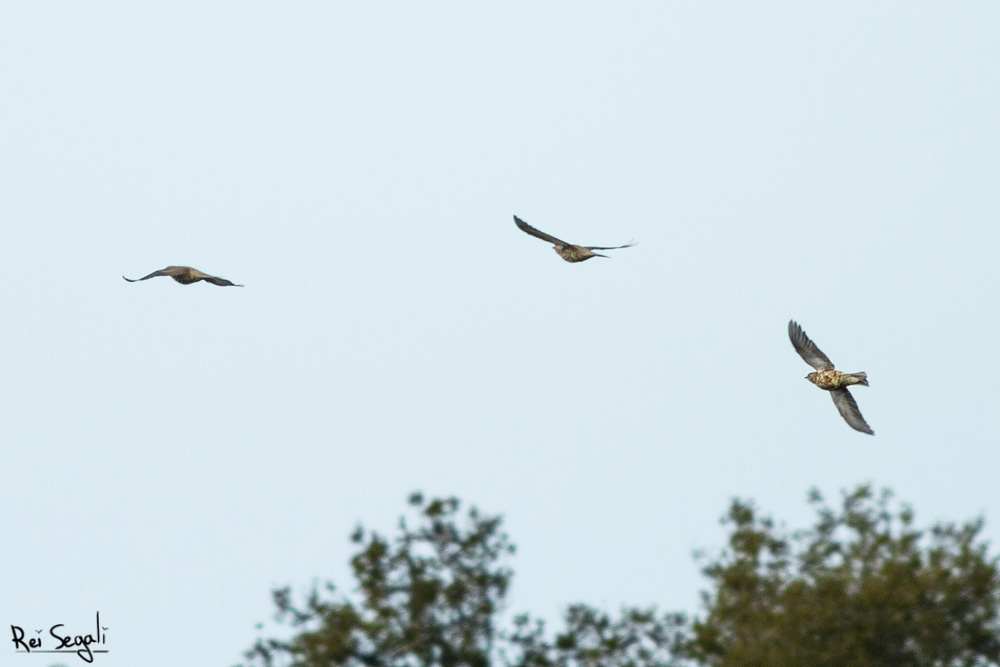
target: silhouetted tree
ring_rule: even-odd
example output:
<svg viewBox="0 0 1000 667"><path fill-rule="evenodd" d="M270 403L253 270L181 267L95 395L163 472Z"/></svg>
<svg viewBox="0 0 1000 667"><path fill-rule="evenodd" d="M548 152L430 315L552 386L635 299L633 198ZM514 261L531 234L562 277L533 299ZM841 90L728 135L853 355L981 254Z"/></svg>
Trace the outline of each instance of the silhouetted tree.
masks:
<svg viewBox="0 0 1000 667"><path fill-rule="evenodd" d="M290 640L261 639L245 655L252 665L308 667L665 667L694 664L715 667L983 667L1000 665L1000 569L980 538L982 519L960 525L939 524L926 531L914 529L911 508L890 509L891 492L875 495L867 485L844 495L840 508L828 507L816 490L809 495L819 517L811 530L789 532L758 512L751 502L734 500L724 521L730 528L728 547L704 567L712 589L704 593L705 614L689 622L682 614L660 614L654 609L625 608L615 617L581 604L567 608L563 630L550 637L543 623L525 614L514 618L511 629L495 627L513 575L506 563L514 551L497 516L483 516L473 507L462 520L459 500L409 498L419 517L415 528L401 518L398 536L391 540L358 527L352 538L359 548L352 561L358 594L346 598L331 584L314 588L298 606L288 587L273 592L279 618L291 624L296 633Z"/></svg>
<svg viewBox="0 0 1000 667"><path fill-rule="evenodd" d="M653 611L624 610L619 621L578 604L567 612L568 630L551 641L545 637L542 623L523 615L517 618L512 632L502 633L495 627L513 574L504 562L515 550L502 531L500 516L482 516L474 507L468 511L464 524L459 519L460 502L454 498L425 501L421 494L412 494L409 503L419 510L420 524L413 528L401 518L398 535L393 541L359 526L351 538L361 549L351 560L360 599L336 598L336 588L329 582L324 595L315 586L299 608L288 587L273 592L279 618L301 629L291 640L261 639L245 655L253 664L305 667L487 667L495 663L523 667L614 665L667 665L668 617L659 620Z"/></svg>
<svg viewBox="0 0 1000 667"><path fill-rule="evenodd" d="M657 615L656 609L624 609L620 618L614 619L602 612L581 604L569 606L564 616L566 628L552 640L546 639L543 622L533 621L525 614L514 619L515 631L506 637L513 648L513 658L505 654L503 663L509 667L667 667L680 664L674 654L685 637L683 633L685 618L682 614Z"/></svg>
<svg viewBox="0 0 1000 667"><path fill-rule="evenodd" d="M812 530L787 534L747 502L733 501L726 521L732 527L728 549L704 569L715 589L704 596L708 615L694 622L686 653L700 664L713 667L920 667L983 666L1000 664L1000 583L997 558L988 556L986 544L977 540L984 524L981 519L960 525L938 524L928 532L913 528L913 511L905 505L893 513L888 505L892 494L885 490L876 498L867 485L845 495L839 510L826 506L817 490L810 493L810 502L817 506L818 519Z"/></svg>

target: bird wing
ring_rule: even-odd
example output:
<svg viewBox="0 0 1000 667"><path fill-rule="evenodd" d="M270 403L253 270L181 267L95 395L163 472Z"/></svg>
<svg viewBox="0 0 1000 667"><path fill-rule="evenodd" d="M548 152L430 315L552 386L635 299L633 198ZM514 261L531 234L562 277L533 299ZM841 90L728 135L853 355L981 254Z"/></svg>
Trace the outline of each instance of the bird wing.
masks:
<svg viewBox="0 0 1000 667"><path fill-rule="evenodd" d="M834 364L830 360L816 345L806 334L798 323L790 319L788 326L789 337L795 349L804 360L808 364L817 370L829 370L834 368Z"/></svg>
<svg viewBox="0 0 1000 667"><path fill-rule="evenodd" d="M572 245L534 228L516 216L514 216L515 223L521 230L531 235L559 246L567 246Z"/></svg>
<svg viewBox="0 0 1000 667"><path fill-rule="evenodd" d="M165 276L173 276L175 273L174 269L179 267L168 267L149 274L142 278L138 279L129 279L124 276L122 276L124 280L131 282L135 282L147 280L154 277Z"/></svg>
<svg viewBox="0 0 1000 667"><path fill-rule="evenodd" d="M214 276L204 275L203 280L219 286L236 286L243 287L243 285L239 285L232 282L226 279Z"/></svg>
<svg viewBox="0 0 1000 667"><path fill-rule="evenodd" d="M861 414L857 404L854 398L846 388L831 390L832 399L841 415L850 426L856 430L867 434L874 435L874 431L868 425Z"/></svg>
<svg viewBox="0 0 1000 667"><path fill-rule="evenodd" d="M636 245L636 241L631 241L625 245L610 247L586 246L587 249L592 250L603 250L618 249L630 247Z"/></svg>

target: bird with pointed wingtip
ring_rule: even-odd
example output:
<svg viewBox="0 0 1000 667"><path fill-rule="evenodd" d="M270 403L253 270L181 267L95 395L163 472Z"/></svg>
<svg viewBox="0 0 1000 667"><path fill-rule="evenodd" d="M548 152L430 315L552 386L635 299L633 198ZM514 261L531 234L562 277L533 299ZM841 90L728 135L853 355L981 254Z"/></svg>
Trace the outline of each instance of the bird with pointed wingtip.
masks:
<svg viewBox="0 0 1000 667"><path fill-rule="evenodd" d="M624 245L612 247L582 246L567 243L532 227L518 217L514 216L515 223L521 230L531 235L554 244L554 251L566 261L573 263L582 262L594 257L608 257L592 251L596 250L607 250L625 248L635 246L635 241Z"/></svg>
<svg viewBox="0 0 1000 667"><path fill-rule="evenodd" d="M855 430L872 435L874 433L862 416L856 402L846 387L856 384L869 387L866 372L846 373L835 370L834 364L829 359L806 334L799 324L790 319L788 326L788 331L791 342L798 353L815 371L808 374L805 378L820 388L829 391L838 410L846 422Z"/></svg>
<svg viewBox="0 0 1000 667"><path fill-rule="evenodd" d="M172 278L179 283L186 285L201 281L205 281L220 286L232 286L243 287L243 285L236 284L226 279L207 274L191 267L183 266L169 266L165 268L138 279L132 279L122 276L126 281L135 282L147 280L154 277L167 276Z"/></svg>

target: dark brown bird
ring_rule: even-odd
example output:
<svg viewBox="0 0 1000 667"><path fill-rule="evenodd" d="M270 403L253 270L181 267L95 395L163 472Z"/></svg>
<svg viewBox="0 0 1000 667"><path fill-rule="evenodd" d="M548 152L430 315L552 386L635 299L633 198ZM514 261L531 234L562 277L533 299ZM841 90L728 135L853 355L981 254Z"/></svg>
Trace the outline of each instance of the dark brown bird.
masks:
<svg viewBox="0 0 1000 667"><path fill-rule="evenodd" d="M143 281L152 278L162 276L169 276L179 283L186 285L194 283L203 280L219 286L231 286L244 287L226 279L209 275L191 267L183 266L169 266L139 279L129 279L123 276L126 281L133 282Z"/></svg>
<svg viewBox="0 0 1000 667"><path fill-rule="evenodd" d="M592 251L596 250L605 250L625 248L633 246L636 242L631 242L625 245L612 247L584 246L569 244L532 227L514 215L514 222L521 230L531 235L554 244L554 251L566 261L573 263L582 262L594 257L608 257Z"/></svg>
<svg viewBox="0 0 1000 667"><path fill-rule="evenodd" d="M845 373L835 370L834 365L830 360L805 333L799 324L791 319L788 325L789 337L795 349L806 362L816 370L804 377L820 388L829 391L840 414L851 427L861 432L874 435L873 431L863 418L853 397L846 387L856 384L869 386L865 372Z"/></svg>

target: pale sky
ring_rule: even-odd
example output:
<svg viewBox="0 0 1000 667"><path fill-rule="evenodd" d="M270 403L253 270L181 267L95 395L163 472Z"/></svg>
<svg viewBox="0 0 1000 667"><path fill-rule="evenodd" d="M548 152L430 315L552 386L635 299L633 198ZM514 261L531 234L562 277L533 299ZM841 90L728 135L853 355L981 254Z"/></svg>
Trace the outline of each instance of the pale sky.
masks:
<svg viewBox="0 0 1000 667"><path fill-rule="evenodd" d="M704 581L691 551L724 546L719 520L733 495L747 498L797 528L812 519L805 492L814 485L831 498L863 481L890 488L916 508L918 524L985 516L991 542L1000 538L998 233L1000 134L1000 5L990 2L841 2L423 3L13 2L0 6L0 218L3 222L0 339L0 504L4 529L0 624L90 632L96 610L108 628L105 666L233 665L272 616L271 588L332 579L350 591L348 536L357 521L391 534L411 490L456 497L501 515L517 551L510 609L555 620L567 604L580 601L613 611L626 604L696 611ZM842 371L867 371L871 386L852 390L875 437L850 430L787 340L786 325L794 317ZM639 244L581 264L568 264L512 223L515 214L552 235L585 245ZM169 264L190 265L247 286L241 289L157 280L125 283ZM58 659L17 654L5 634L0 665L46 667Z"/></svg>

